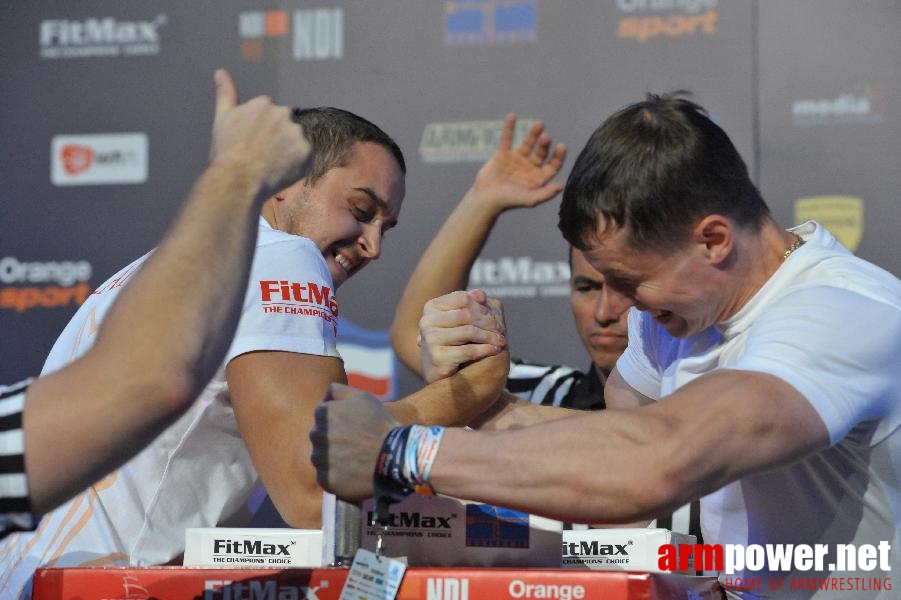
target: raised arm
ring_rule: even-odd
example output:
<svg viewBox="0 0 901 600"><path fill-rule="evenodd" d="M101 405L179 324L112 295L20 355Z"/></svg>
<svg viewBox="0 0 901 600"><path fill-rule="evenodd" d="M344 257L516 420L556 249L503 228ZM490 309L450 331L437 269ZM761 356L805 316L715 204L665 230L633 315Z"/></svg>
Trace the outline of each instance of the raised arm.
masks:
<svg viewBox="0 0 901 600"><path fill-rule="evenodd" d="M551 151L551 139L540 122L533 124L520 144L513 148L516 116L510 113L505 119L496 153L480 169L472 186L452 212L424 253L409 280L396 310L391 329L392 344L399 360L421 376L417 338L420 317L428 300L466 287L470 269L489 235L498 216L506 210L519 207L533 207L551 199L563 188L560 184L550 180L559 172L566 154L565 145L557 144ZM488 342L490 336L484 334L475 341Z"/></svg>
<svg viewBox="0 0 901 600"><path fill-rule="evenodd" d="M97 333L97 342L87 354L63 369L34 381L27 392L24 416L26 463L33 509L38 515L56 506L131 457L188 408L222 362L237 323L255 243L260 204L270 192L304 175L311 149L298 126L291 122L289 108L276 106L262 96L239 106L235 86L226 71L218 71L211 163L199 179L163 242L121 293Z"/></svg>

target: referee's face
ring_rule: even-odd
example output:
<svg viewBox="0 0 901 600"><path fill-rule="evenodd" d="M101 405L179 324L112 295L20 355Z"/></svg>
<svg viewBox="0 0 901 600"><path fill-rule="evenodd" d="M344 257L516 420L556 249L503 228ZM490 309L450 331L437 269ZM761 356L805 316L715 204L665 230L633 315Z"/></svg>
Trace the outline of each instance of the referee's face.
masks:
<svg viewBox="0 0 901 600"><path fill-rule="evenodd" d="M601 294L604 284L604 277L588 263L582 252L572 247L571 256L570 301L575 322L579 335L594 364L601 369L607 372L612 370L617 360L626 348L627 342L627 310L619 314L618 318L611 320L598 310L601 299Z"/></svg>

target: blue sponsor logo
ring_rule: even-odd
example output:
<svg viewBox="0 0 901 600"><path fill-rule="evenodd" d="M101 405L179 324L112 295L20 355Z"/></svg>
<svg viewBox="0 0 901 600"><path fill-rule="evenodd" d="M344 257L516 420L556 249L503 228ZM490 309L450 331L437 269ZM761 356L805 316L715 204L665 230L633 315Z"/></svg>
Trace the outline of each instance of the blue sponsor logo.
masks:
<svg viewBox="0 0 901 600"><path fill-rule="evenodd" d="M534 42L536 38L538 15L537 0L445 0L445 43L449 45L472 45Z"/></svg>

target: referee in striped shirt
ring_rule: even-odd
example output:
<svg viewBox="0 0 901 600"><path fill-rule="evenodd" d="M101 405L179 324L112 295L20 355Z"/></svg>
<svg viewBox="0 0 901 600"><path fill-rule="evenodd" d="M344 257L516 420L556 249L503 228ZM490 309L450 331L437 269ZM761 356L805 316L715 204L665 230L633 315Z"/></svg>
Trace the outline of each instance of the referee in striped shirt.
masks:
<svg viewBox="0 0 901 600"><path fill-rule="evenodd" d="M552 180L561 169L567 151L561 143L552 148L551 139L540 122L534 123L519 145L513 146L515 115L506 116L496 152L480 169L472 186L452 212L422 256L406 286L391 328L392 343L399 359L417 374L422 375L417 341L419 320L427 300L467 287L470 270L499 216L509 209L536 206L553 198L562 188ZM506 387L508 391L535 404L584 410L605 410L604 384L627 345L627 312L614 321L603 318L597 309L604 283L603 276L589 264L580 250L569 247L570 303L576 327L583 345L591 357L591 363L585 372L568 367L540 365L517 360L512 361ZM655 526L693 535L701 542L699 502L695 502L656 520Z"/></svg>

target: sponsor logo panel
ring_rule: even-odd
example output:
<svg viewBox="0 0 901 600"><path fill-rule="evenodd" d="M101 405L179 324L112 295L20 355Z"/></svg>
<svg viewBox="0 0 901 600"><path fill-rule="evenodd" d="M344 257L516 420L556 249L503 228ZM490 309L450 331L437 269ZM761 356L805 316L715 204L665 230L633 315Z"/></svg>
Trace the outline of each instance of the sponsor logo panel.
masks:
<svg viewBox="0 0 901 600"><path fill-rule="evenodd" d="M265 60L285 60L289 57L296 61L316 61L342 58L344 54L344 13L342 8L319 8L317 9L301 9L291 12L283 10L255 11L245 11L239 14L239 37L241 41L241 59L247 62L259 62Z"/></svg>
<svg viewBox="0 0 901 600"><path fill-rule="evenodd" d="M318 600L317 592L323 588L328 588L328 580L324 580L318 586L304 586L287 584L274 580L267 580L262 578L239 581L214 579L204 580L202 600L273 600L292 599Z"/></svg>
<svg viewBox="0 0 901 600"><path fill-rule="evenodd" d="M446 45L478 45L524 43L535 42L537 33L538 13L538 0L448 0L444 2L445 34L444 39Z"/></svg>
<svg viewBox="0 0 901 600"><path fill-rule="evenodd" d="M507 256L496 259L481 258L476 260L470 272L469 282L471 287L484 289L490 296L501 298L563 297L569 295L570 268L566 261L540 261L528 256L511 257Z"/></svg>
<svg viewBox="0 0 901 600"><path fill-rule="evenodd" d="M38 308L56 308L79 307L91 294L89 282L93 270L91 265L87 260L67 261L24 261L12 256L0 257L0 310L10 310L20 314Z"/></svg>
<svg viewBox="0 0 901 600"><path fill-rule="evenodd" d="M681 38L716 34L719 15L717 10L718 0L616 0L617 9L624 15L617 23L616 34L617 38L633 40L642 43L658 38Z"/></svg>
<svg viewBox="0 0 901 600"><path fill-rule="evenodd" d="M492 156L498 144L503 124L502 120L482 121L436 122L427 124L423 131L419 149L421 158L426 163L483 162ZM534 122L532 118L518 118L514 135L514 146L520 142Z"/></svg>
<svg viewBox="0 0 901 600"><path fill-rule="evenodd" d="M802 223L811 220L815 220L832 233L838 240L843 245L853 252L857 249L863 236L864 218L864 201L860 197L840 195L824 195L796 199L794 209L794 215L795 223Z"/></svg>
<svg viewBox="0 0 901 600"><path fill-rule="evenodd" d="M529 548L529 514L502 507L480 504L466 504L466 547L524 548Z"/></svg>
<svg viewBox="0 0 901 600"><path fill-rule="evenodd" d="M809 126L847 124L857 124L870 125L883 123L885 119L887 98L886 84L882 83L861 85L851 90L840 91L836 94L825 97L800 99L793 101L791 108L792 121L795 126Z"/></svg>
<svg viewBox="0 0 901 600"><path fill-rule="evenodd" d="M120 133L73 135L62 135L54 136L51 141L51 182L57 186L100 185L117 184L138 184L146 182L148 173L149 151L148 136L142 132Z"/></svg>
<svg viewBox="0 0 901 600"><path fill-rule="evenodd" d="M40 56L45 59L59 59L158 55L160 51L160 29L168 23L168 15L160 14L151 20L123 20L110 16L88 18L83 20L53 19L41 21L39 28L39 40Z"/></svg>

